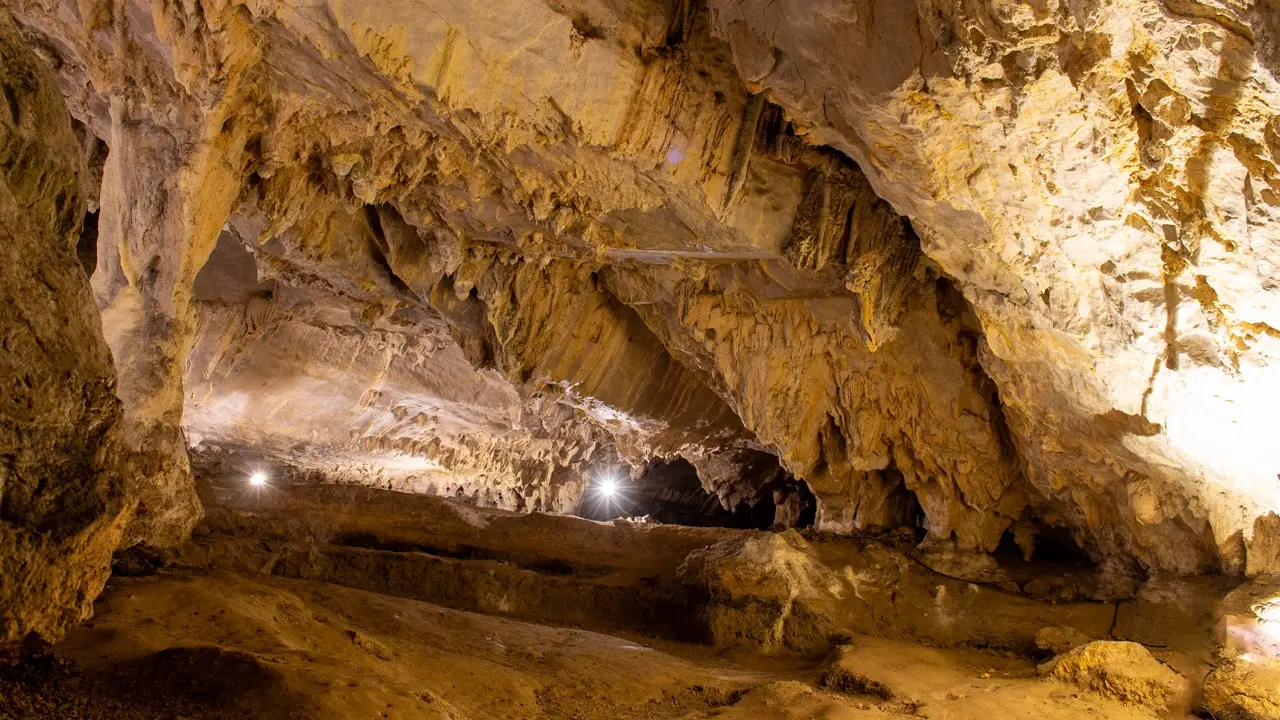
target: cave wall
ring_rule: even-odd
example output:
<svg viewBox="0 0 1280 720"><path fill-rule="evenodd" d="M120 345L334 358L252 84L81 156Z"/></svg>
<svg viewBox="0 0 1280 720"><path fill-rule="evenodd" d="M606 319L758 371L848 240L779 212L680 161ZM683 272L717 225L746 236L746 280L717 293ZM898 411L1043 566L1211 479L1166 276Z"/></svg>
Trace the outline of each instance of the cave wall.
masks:
<svg viewBox="0 0 1280 720"><path fill-rule="evenodd" d="M1245 553L1240 535L1254 515L1280 502L1276 459L1265 409L1276 401L1277 305L1277 107L1277 7L1270 1L1232 3L1137 0L1018 3L771 2L711 0L716 33L731 43L744 80L788 109L815 141L837 148L857 161L879 193L921 228L924 252L958 282L983 323L983 366L997 382L1015 440L1037 490L1074 508L1075 522L1109 535L1153 564L1184 568L1239 567Z"/></svg>
<svg viewBox="0 0 1280 720"><path fill-rule="evenodd" d="M80 143L50 68L31 52L7 10L0 10L0 90L5 104L0 114L0 388L0 634L0 661L12 654L58 641L69 627L87 618L109 574L109 561L133 509L125 494L132 468L122 440L122 408L116 396L115 374L87 279L75 252L85 205L81 180L86 171Z"/></svg>
<svg viewBox="0 0 1280 720"><path fill-rule="evenodd" d="M1126 0L1032 4L845 2L511 2L502 5L405 0L370 3L126 3L28 1L18 16L34 47L52 62L73 113L104 145L95 291L120 373L128 442L151 460L130 540L171 543L198 515L181 438L218 452L249 447L333 480L456 493L513 509L567 509L599 468L679 455L693 463L709 492L729 498L743 449L772 452L820 498L819 527L842 532L891 528L920 504L931 539L991 551L1005 533L1068 532L1095 557L1182 572L1243 569L1251 519L1277 503L1262 408L1272 389L1276 119L1273 7ZM201 270L222 242L253 260L246 276L212 278L209 295L197 291Z"/></svg>

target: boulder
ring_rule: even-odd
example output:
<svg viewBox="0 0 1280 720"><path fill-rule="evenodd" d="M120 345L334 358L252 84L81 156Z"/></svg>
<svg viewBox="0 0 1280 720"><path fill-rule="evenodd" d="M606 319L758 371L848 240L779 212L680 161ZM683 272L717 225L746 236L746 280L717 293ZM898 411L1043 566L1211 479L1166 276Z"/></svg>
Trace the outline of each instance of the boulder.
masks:
<svg viewBox="0 0 1280 720"><path fill-rule="evenodd" d="M1120 641L1095 641L1079 647L1054 659L1045 669L1053 679L1071 683L1097 694L1160 711L1174 712L1187 706L1189 698L1189 684L1186 679L1156 659L1142 646L1136 643Z"/></svg>
<svg viewBox="0 0 1280 720"><path fill-rule="evenodd" d="M1260 516L1254 520L1252 538L1247 542L1246 563L1246 574L1251 577L1262 575L1280 573L1280 515L1272 512Z"/></svg>
<svg viewBox="0 0 1280 720"><path fill-rule="evenodd" d="M707 640L721 647L745 646L765 653L826 651L834 628L830 619L833 613L823 611L823 606L836 600L840 591L839 580L813 556L806 541L795 530L779 534L753 534L730 539L691 553L678 570L679 580L693 596L698 609L700 629Z"/></svg>
<svg viewBox="0 0 1280 720"><path fill-rule="evenodd" d="M1280 720L1280 576L1262 575L1242 584L1226 595L1218 605L1216 633L1218 665L1205 679L1204 705L1218 720ZM1251 548L1250 565L1252 570L1255 557ZM1255 533L1255 544L1261 535L1260 527Z"/></svg>
<svg viewBox="0 0 1280 720"><path fill-rule="evenodd" d="M1035 638L1036 646L1043 650L1047 650L1056 655L1061 655L1091 642L1092 638L1071 627L1055 626L1044 628L1037 632Z"/></svg>
<svg viewBox="0 0 1280 720"><path fill-rule="evenodd" d="M1257 578L1241 585L1226 595L1217 606L1217 624L1215 632L1220 654L1227 659L1243 658L1252 661L1280 661L1280 578L1271 576Z"/></svg>
<svg viewBox="0 0 1280 720"><path fill-rule="evenodd" d="M1274 662L1257 662L1236 659L1227 661L1211 672L1206 678L1204 688L1204 705L1217 720L1280 720L1280 665Z"/></svg>

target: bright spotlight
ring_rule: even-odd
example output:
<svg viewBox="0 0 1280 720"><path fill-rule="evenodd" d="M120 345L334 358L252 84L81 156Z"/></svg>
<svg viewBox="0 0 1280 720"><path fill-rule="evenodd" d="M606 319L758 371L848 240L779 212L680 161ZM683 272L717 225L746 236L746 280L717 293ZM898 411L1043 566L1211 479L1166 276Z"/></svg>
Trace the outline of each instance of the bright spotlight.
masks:
<svg viewBox="0 0 1280 720"><path fill-rule="evenodd" d="M602 515L614 516L614 509L624 509L628 502L628 488L625 483L625 478L616 472L603 471L593 475L585 489L583 501L589 505L583 509L588 512L587 517L596 517Z"/></svg>
<svg viewBox="0 0 1280 720"><path fill-rule="evenodd" d="M249 484L255 487L260 487L265 485L267 481L267 477L265 473L261 471L255 471L249 476Z"/></svg>

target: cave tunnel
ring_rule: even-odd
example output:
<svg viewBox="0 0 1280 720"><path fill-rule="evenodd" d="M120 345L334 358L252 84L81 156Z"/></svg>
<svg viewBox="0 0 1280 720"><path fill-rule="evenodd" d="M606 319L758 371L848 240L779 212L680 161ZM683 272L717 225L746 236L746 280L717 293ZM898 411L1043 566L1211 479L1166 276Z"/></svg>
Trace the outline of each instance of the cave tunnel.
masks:
<svg viewBox="0 0 1280 720"><path fill-rule="evenodd" d="M0 720L395 718L811 720L817 718L997 720L1280 720L1280 462L1272 413L1280 394L1280 1L858 2L641 0L125 2L39 0L0 9Z"/></svg>
<svg viewBox="0 0 1280 720"><path fill-rule="evenodd" d="M817 502L808 485L785 472L772 454L756 453L759 457L746 464L740 482L743 487L735 487L730 496L738 499L727 509L717 496L705 489L694 466L683 458L653 458L633 479L627 480L623 474L602 474L593 480L583 500L580 514L594 520L642 517L659 524L762 530L811 527L816 519Z"/></svg>

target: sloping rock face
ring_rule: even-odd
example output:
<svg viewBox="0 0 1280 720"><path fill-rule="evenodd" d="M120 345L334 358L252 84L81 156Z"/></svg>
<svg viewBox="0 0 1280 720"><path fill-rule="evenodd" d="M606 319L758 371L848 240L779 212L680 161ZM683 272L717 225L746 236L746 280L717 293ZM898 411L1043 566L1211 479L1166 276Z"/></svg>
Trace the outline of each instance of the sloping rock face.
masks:
<svg viewBox="0 0 1280 720"><path fill-rule="evenodd" d="M454 495L511 509L573 511L594 476L658 457L685 456L721 498L744 457L767 450L819 497L819 527L844 532L923 524L935 540L991 551L1009 531L1028 549L1039 533L1062 529L1093 556L1183 572L1244 568L1246 528L1274 498L1274 471L1255 403L1280 395L1273 370L1276 156L1274 14L1266 1L1216 6L1143 0L1028 4L769 1L571 2L449 3L432 0L299 4L285 0L196 4L25 1L18 14L34 45L54 62L74 115L104 144L94 288L120 375L128 441L154 463L129 540L165 544L185 534L197 516L182 435L217 466L264 464L315 477Z"/></svg>
<svg viewBox="0 0 1280 720"><path fill-rule="evenodd" d="M0 117L0 383L4 389L0 417L0 662L15 651L59 640L69 627L91 615L93 599L107 581L111 554L120 539L130 506L124 501L125 458L120 436L121 406L115 395L115 377L87 280L74 254L82 217L84 160L64 102L49 68L30 52L7 10L0 10L0 89L6 102Z"/></svg>

